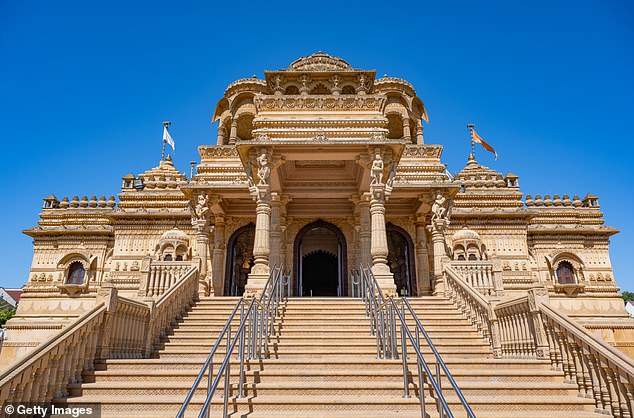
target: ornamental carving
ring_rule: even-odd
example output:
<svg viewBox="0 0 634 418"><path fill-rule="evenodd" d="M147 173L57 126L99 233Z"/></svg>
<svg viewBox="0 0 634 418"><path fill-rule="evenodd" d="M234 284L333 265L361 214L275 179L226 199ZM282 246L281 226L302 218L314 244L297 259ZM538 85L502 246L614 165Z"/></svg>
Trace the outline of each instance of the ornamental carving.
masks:
<svg viewBox="0 0 634 418"><path fill-rule="evenodd" d="M341 111L372 110L382 112L386 101L385 96L374 95L359 97L338 97L330 95L313 95L309 96L286 96L282 97L262 96L257 96L253 99L258 112L267 111L292 110L320 110L329 111L333 110Z"/></svg>
<svg viewBox="0 0 634 418"><path fill-rule="evenodd" d="M198 147L202 159L209 158L238 158L238 152L234 146L210 146L204 147Z"/></svg>
<svg viewBox="0 0 634 418"><path fill-rule="evenodd" d="M440 158L442 151L442 145L407 145L403 153L403 157L420 158Z"/></svg>

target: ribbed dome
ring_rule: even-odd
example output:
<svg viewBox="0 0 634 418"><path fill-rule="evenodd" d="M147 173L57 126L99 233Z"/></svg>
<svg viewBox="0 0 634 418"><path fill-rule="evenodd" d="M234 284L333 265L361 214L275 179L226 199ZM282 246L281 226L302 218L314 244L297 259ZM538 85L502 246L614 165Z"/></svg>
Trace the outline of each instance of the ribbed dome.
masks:
<svg viewBox="0 0 634 418"><path fill-rule="evenodd" d="M161 241L168 240L173 241L177 241L188 242L189 238L187 234L176 227L174 227L174 228L163 233L161 237Z"/></svg>
<svg viewBox="0 0 634 418"><path fill-rule="evenodd" d="M289 70L298 71L311 71L346 70L351 70L352 68L349 63L340 58L329 55L320 51L307 57L302 57L296 60L289 66Z"/></svg>
<svg viewBox="0 0 634 418"><path fill-rule="evenodd" d="M465 226L460 230L455 233L452 238L452 242L477 241L482 241L478 233L470 229Z"/></svg>

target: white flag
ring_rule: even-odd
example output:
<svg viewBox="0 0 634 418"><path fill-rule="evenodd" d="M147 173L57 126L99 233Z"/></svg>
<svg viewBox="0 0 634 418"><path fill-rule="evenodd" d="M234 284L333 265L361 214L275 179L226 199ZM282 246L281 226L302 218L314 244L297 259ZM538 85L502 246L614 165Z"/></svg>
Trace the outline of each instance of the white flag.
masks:
<svg viewBox="0 0 634 418"><path fill-rule="evenodd" d="M163 140L167 142L172 148L175 153L175 145L174 141L170 135L166 126L164 126L164 129Z"/></svg>

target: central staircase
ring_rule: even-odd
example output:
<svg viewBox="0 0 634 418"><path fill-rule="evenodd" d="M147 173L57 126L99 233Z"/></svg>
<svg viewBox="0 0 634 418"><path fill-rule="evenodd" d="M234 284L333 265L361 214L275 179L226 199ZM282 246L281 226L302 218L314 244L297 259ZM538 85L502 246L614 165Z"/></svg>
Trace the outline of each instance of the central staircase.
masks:
<svg viewBox="0 0 634 418"><path fill-rule="evenodd" d="M240 417L421 417L417 371L414 356L410 351L409 389L411 397L403 398L403 368L401 360L377 359L375 338L370 335L370 325L360 298L290 298L282 305L276 327L277 332L270 345L270 359L246 361L246 396L237 400L238 361L234 359L231 370L232 380L229 402L229 416ZM440 297L418 297L409 300L477 417L596 417L593 399L578 397L577 385L564 383L561 371L550 370L550 361L529 359L494 359L490 345L447 298ZM55 400L58 405L71 407L87 404L100 404L102 417L175 417L202 365L238 298L202 298L173 329L151 359L111 359L96 363L96 371L84 374L83 383L71 385L69 397ZM466 416L465 410L443 376L443 392L454 416ZM207 390L203 383L194 396L185 416L197 416ZM210 417L222 416L222 382L213 399ZM431 390L424 387L428 416L438 416ZM424 345L421 351L433 371L435 361L430 349ZM214 359L214 371L218 368L224 357L225 340ZM231 327L237 328L239 319Z"/></svg>

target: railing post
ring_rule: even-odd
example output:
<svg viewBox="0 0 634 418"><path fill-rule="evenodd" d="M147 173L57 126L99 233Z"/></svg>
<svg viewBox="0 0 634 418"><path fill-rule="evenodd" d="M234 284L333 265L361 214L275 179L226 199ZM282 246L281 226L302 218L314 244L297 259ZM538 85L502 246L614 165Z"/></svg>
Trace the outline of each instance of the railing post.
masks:
<svg viewBox="0 0 634 418"><path fill-rule="evenodd" d="M535 287L528 290L528 303L535 334L536 352L537 358L549 358L549 346L544 324L539 307L542 303L548 303L548 290L544 287Z"/></svg>
<svg viewBox="0 0 634 418"><path fill-rule="evenodd" d="M408 383L407 368L407 348L405 330L405 325L401 323L401 354L402 358L403 372L404 398L410 398L409 393ZM403 310L403 318L404 316L404 308Z"/></svg>
<svg viewBox="0 0 634 418"><path fill-rule="evenodd" d="M500 325L497 317L495 311L495 301L489 307L489 312L488 312L490 327L489 333L490 335L490 340L493 350L493 354L495 358L502 358L502 346L500 329Z"/></svg>

